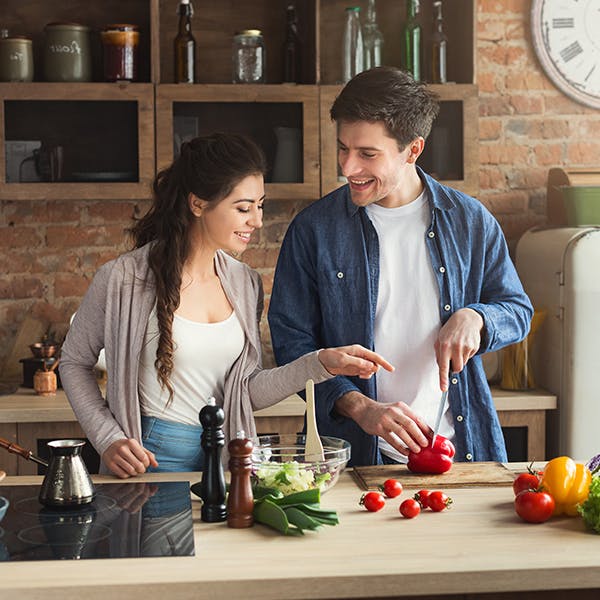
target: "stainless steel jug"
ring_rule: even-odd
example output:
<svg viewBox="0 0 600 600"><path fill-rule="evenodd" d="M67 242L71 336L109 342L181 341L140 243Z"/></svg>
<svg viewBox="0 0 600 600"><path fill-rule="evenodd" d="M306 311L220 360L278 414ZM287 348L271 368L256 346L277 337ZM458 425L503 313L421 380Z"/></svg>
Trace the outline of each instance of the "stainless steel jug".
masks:
<svg viewBox="0 0 600 600"><path fill-rule="evenodd" d="M95 496L95 490L92 482L81 455L82 449L86 442L82 440L67 439L48 442L51 455L46 474L43 481L39 496L39 501L46 506L53 507L64 507L85 505L91 503Z"/></svg>

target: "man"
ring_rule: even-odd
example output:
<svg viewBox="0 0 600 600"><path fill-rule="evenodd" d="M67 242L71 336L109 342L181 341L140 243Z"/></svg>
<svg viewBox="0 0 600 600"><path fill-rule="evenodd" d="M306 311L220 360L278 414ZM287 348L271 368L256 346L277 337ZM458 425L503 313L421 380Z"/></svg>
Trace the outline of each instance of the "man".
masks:
<svg viewBox="0 0 600 600"><path fill-rule="evenodd" d="M309 206L294 218L282 244L270 303L269 318L275 356L280 365L319 347L360 343L381 353L396 367L395 373L382 373L372 380L338 377L317 386L317 417L320 433L346 439L352 444L352 465L405 462L409 450L416 452L429 443L442 391L450 391L439 433L455 441L457 461L506 461L504 441L479 355L522 339L527 334L533 310L516 274L499 224L477 200L435 181L415 165L439 109L436 96L406 73L393 67L379 67L359 74L346 85L332 106L331 116L338 126L338 161L348 184Z"/></svg>

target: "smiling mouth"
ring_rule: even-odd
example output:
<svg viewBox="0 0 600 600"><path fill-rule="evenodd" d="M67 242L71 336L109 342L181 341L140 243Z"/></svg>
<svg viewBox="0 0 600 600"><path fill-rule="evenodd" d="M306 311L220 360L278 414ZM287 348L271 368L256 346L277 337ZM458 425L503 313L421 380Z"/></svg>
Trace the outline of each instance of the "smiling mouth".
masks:
<svg viewBox="0 0 600 600"><path fill-rule="evenodd" d="M351 188L358 191L364 190L370 186L375 180L371 178L348 178Z"/></svg>
<svg viewBox="0 0 600 600"><path fill-rule="evenodd" d="M250 240L252 233L253 232L235 232L236 236L238 237L242 240L246 242L247 242Z"/></svg>

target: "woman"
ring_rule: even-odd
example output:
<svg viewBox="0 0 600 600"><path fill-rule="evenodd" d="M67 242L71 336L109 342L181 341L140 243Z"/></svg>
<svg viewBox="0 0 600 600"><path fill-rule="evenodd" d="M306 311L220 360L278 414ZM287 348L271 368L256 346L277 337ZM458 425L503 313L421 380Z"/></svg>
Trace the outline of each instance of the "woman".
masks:
<svg viewBox="0 0 600 600"><path fill-rule="evenodd" d="M156 177L153 188L154 202L149 212L131 228L135 249L101 267L85 296L63 344L60 370L62 383L81 426L101 457L101 470L125 478L150 470L191 471L202 468L198 412L212 395L225 411L225 443L243 429L250 436L256 435L253 411L273 404L303 388L308 377L318 383L339 374L369 377L381 367L393 369L382 357L358 345L314 351L285 366L262 371L259 323L264 305L260 275L228 254L244 252L255 229L262 227L265 162L263 154L251 141L239 135L215 134L183 143L179 157ZM104 400L92 371L101 349L105 347L108 381Z"/></svg>

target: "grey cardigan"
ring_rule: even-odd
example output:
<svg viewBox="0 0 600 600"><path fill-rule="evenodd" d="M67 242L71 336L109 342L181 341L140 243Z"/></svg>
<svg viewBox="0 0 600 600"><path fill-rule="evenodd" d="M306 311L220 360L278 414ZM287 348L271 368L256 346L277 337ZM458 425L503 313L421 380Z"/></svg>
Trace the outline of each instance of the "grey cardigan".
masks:
<svg viewBox="0 0 600 600"><path fill-rule="evenodd" d="M149 244L105 264L97 272L72 323L62 348L60 371L61 380L70 403L81 426L100 456L115 440L133 438L141 442L141 417L138 393L138 372L139 360L149 315L155 303L154 277L148 262ZM245 333L245 343L241 354L226 377L224 392L225 444L243 429L249 437L257 434L252 411L267 407L304 388L307 379L312 378L316 384L333 377L321 364L315 351L284 366L267 370L262 369L259 324L263 308L263 293L260 275L244 264L219 250L215 258L216 269L227 297L232 305ZM101 393L93 370L101 348L105 348L108 379L105 399ZM101 472L108 472L101 464Z"/></svg>

